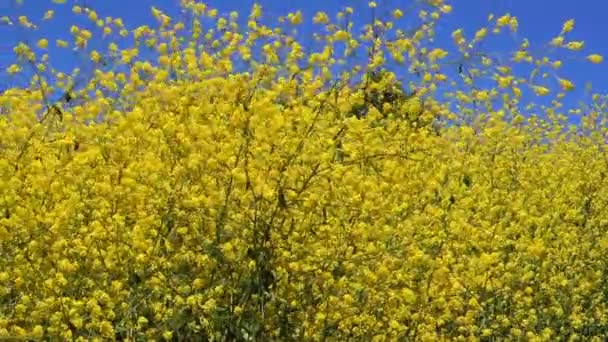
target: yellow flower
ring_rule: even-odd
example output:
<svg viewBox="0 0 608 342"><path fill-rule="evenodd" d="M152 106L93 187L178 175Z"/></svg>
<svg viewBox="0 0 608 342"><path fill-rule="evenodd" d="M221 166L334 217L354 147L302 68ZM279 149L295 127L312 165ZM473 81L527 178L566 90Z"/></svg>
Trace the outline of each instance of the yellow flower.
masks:
<svg viewBox="0 0 608 342"><path fill-rule="evenodd" d="M48 48L48 40L43 38L44 39L40 39L37 43L37 47L44 50Z"/></svg>
<svg viewBox="0 0 608 342"><path fill-rule="evenodd" d="M563 25L562 29L562 33L567 33L573 30L575 24L575 20L573 19L568 19Z"/></svg>
<svg viewBox="0 0 608 342"><path fill-rule="evenodd" d="M334 33L334 39L337 41L348 41L350 38L350 36L348 32L344 30L339 30Z"/></svg>
<svg viewBox="0 0 608 342"><path fill-rule="evenodd" d="M290 13L288 16L289 19L291 24L294 25L300 25L302 22L302 12L300 11L295 12L297 13Z"/></svg>
<svg viewBox="0 0 608 342"><path fill-rule="evenodd" d="M483 40L486 37L487 33L487 28L482 28L476 32L475 35L474 39L477 41Z"/></svg>
<svg viewBox="0 0 608 342"><path fill-rule="evenodd" d="M32 333L35 337L40 338L44 335L44 329L41 325L37 325L32 329Z"/></svg>
<svg viewBox="0 0 608 342"><path fill-rule="evenodd" d="M502 16L497 19L497 23L498 27L500 27L504 26L509 25L511 20L511 16L508 14Z"/></svg>
<svg viewBox="0 0 608 342"><path fill-rule="evenodd" d="M113 337L114 335L114 328L111 322L107 321L108 320L103 320L99 325L99 330L104 337Z"/></svg>
<svg viewBox="0 0 608 342"><path fill-rule="evenodd" d="M599 64L603 62L603 56L598 54L590 54L592 55L588 55L587 58L589 61L595 64Z"/></svg>
<svg viewBox="0 0 608 342"><path fill-rule="evenodd" d="M408 304L412 304L415 303L416 299L416 294L412 290L408 288L404 288L403 290L402 288L401 294L402 296Z"/></svg>
<svg viewBox="0 0 608 342"><path fill-rule="evenodd" d="M166 340L171 340L173 337L173 332L171 331L164 331L163 334L163 338Z"/></svg>
<svg viewBox="0 0 608 342"><path fill-rule="evenodd" d="M137 323L138 327L143 327L147 325L148 324L148 320L147 318L143 316L139 316L137 320Z"/></svg>
<svg viewBox="0 0 608 342"><path fill-rule="evenodd" d="M540 96L544 96L549 94L550 92L548 88L541 86L533 86L533 89L536 95Z"/></svg>
<svg viewBox="0 0 608 342"><path fill-rule="evenodd" d="M329 18L326 12L317 12L313 18L313 23L318 24L325 24L329 23Z"/></svg>
<svg viewBox="0 0 608 342"><path fill-rule="evenodd" d="M438 82L443 82L447 81L447 76L444 74L438 73L436 74L435 75L435 80L440 81Z"/></svg>
<svg viewBox="0 0 608 342"><path fill-rule="evenodd" d="M403 17L403 13L402 10L398 9L397 9L393 11L393 18L398 20L399 19Z"/></svg>
<svg viewBox="0 0 608 342"><path fill-rule="evenodd" d="M56 39L56 46L63 48L68 47L68 45L69 45L67 41L58 39L57 41Z"/></svg>
<svg viewBox="0 0 608 342"><path fill-rule="evenodd" d="M487 101L489 99L489 95L487 91L480 91L475 94L475 98L480 101Z"/></svg>
<svg viewBox="0 0 608 342"><path fill-rule="evenodd" d="M499 76L497 79L498 84L500 88L505 88L510 86L513 78L510 76Z"/></svg>
<svg viewBox="0 0 608 342"><path fill-rule="evenodd" d="M516 97L519 98L522 96L522 93L520 88L513 86L512 89L513 92Z"/></svg>
<svg viewBox="0 0 608 342"><path fill-rule="evenodd" d="M33 24L31 24L26 16L19 16L18 18L18 22L19 22L21 26L28 28L33 27Z"/></svg>
<svg viewBox="0 0 608 342"><path fill-rule="evenodd" d="M76 327L76 328L80 328L84 325L84 321L81 317L77 316L73 316L75 317L70 317L70 323Z"/></svg>
<svg viewBox="0 0 608 342"><path fill-rule="evenodd" d="M375 8L377 7L377 3L375 1L372 1L368 2L368 7L371 8Z"/></svg>
<svg viewBox="0 0 608 342"><path fill-rule="evenodd" d="M92 62L99 63L101 60L101 56L97 51L92 51L90 54Z"/></svg>
<svg viewBox="0 0 608 342"><path fill-rule="evenodd" d="M54 15L54 11L53 10L50 10L46 11L44 15L43 20L47 20L52 19L53 15Z"/></svg>
<svg viewBox="0 0 608 342"><path fill-rule="evenodd" d="M584 42L582 41L572 41L574 42L569 42L566 46L566 48L574 51L578 51L582 49L584 45Z"/></svg>
<svg viewBox="0 0 608 342"><path fill-rule="evenodd" d="M562 65L562 62L558 60L559 61L555 61L552 63L552 67L555 69L559 69Z"/></svg>
<svg viewBox="0 0 608 342"><path fill-rule="evenodd" d="M560 87L565 91L569 91L574 89L574 84L569 80L560 78L559 81Z"/></svg>
<svg viewBox="0 0 608 342"><path fill-rule="evenodd" d="M81 30L80 33L80 37L81 37L85 40L90 40L92 36L92 33L88 30Z"/></svg>
<svg viewBox="0 0 608 342"><path fill-rule="evenodd" d="M253 20L259 19L261 17L262 13L262 6L258 3L257 2L253 5L250 17Z"/></svg>
<svg viewBox="0 0 608 342"><path fill-rule="evenodd" d="M448 56L448 52L446 50L438 48L431 50L428 55L430 61L435 61L439 59L442 59Z"/></svg>
<svg viewBox="0 0 608 342"><path fill-rule="evenodd" d="M516 17L511 17L509 21L509 25L512 32L516 32L519 26L519 25L518 21Z"/></svg>

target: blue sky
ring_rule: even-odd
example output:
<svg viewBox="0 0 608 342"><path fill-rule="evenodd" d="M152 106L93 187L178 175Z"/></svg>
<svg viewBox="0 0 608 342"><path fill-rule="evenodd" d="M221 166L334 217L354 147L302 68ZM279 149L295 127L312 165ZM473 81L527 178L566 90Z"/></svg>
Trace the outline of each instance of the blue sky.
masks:
<svg viewBox="0 0 608 342"><path fill-rule="evenodd" d="M579 54L580 59L564 61L565 67L560 75L570 78L577 84L578 90L574 97L581 96L585 82L591 81L595 92L608 93L608 61L601 65L592 65L584 60L584 56L589 53L598 53L608 57L608 21L605 14L608 10L608 1L600 0L459 0L450 2L455 10L443 19L438 28L439 45L444 41L450 45L450 34L455 28L462 27L469 36L485 24L489 13L500 15L508 12L518 17L520 26L519 35L530 39L532 46L540 47L559 32L564 21L571 18L576 20L575 30L570 34L573 40L583 39L586 43L584 52ZM51 0L23 0L23 5L17 7L14 0L0 0L0 16L7 15L13 18L23 14L34 19L41 18L45 10L52 8L56 10L56 18L51 22L42 26L39 32L27 31L18 27L0 26L0 69L8 66L14 59L10 51L15 43L25 40L33 43L40 37L50 38L51 45L55 38L68 37L69 26L74 23L92 26L85 20L76 18L71 12L71 6L51 4ZM67 0L68 4L87 3L102 16L122 17L130 29L142 24L153 24L149 8L153 5L170 14L176 14L178 0L161 0L157 1L139 0ZM266 20L271 20L296 9L302 9L308 19L317 11L322 10L331 14L345 6L352 6L357 13L369 13L366 0L341 1L333 0L261 0ZM254 1L250 0L213 0L206 3L224 13L234 10L240 11L245 18ZM52 63L62 69L70 70L77 64L83 62L65 50L51 49ZM378 0L379 10L408 6L411 0ZM12 85L16 81L8 79L5 73L0 73L0 88ZM304 25L302 39L313 28L309 25ZM499 49L504 47L500 45L495 46Z"/></svg>

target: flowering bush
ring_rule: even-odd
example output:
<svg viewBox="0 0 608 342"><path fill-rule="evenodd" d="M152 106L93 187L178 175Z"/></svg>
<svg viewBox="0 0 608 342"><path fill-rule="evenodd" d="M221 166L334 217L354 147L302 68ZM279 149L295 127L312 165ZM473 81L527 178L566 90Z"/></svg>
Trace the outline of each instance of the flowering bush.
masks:
<svg viewBox="0 0 608 342"><path fill-rule="evenodd" d="M604 143L604 96L596 94L587 106L570 111L584 116L579 127L569 127L562 99L575 84L557 74L561 61L529 52L525 39L506 65L477 49L486 36L517 28L517 19L508 15L491 20L468 41L461 30L454 32L455 50L433 46L434 26L452 7L440 0L419 3L420 25L413 32L395 29L405 12L396 9L390 19L375 18L360 37L350 25L351 8L342 9L334 23L321 11L312 20L323 28L315 38L321 50L308 52L288 31L305 20L300 12L289 13L275 28L261 22L261 6L253 6L245 31L237 24L238 12L223 16L201 2L181 1L186 20L176 21L153 7L158 26L128 29L119 18L103 18L91 8L72 7L76 15L84 15L98 26L98 34L73 25L73 41L58 40L58 46L72 47L90 59L95 72L81 84L82 72L65 73L52 68L47 39L14 48L18 59L8 72L32 76L28 87L7 89L0 97L0 328L0 337L54 340L379 340L603 340L608 334L608 228L607 154ZM551 44L556 48L580 50L584 43L566 39L575 22L569 21ZM103 51L90 48L95 34L117 38ZM25 16L3 20L32 30L38 27ZM369 61L352 66L356 51L368 53ZM520 63L532 65L530 76L514 73ZM459 66L442 62L450 53L463 58ZM411 78L398 81L395 65L402 66ZM134 39L129 48L117 47L127 35ZM537 96L554 96L548 104L536 103ZM600 64L602 56L590 54L588 60Z"/></svg>

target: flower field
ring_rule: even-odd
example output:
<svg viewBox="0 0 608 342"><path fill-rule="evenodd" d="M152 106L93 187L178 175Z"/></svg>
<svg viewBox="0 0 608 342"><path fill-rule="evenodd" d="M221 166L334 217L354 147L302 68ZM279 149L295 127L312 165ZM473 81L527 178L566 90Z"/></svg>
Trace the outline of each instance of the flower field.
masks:
<svg viewBox="0 0 608 342"><path fill-rule="evenodd" d="M130 27L119 18L104 18L92 8L50 3L44 20L6 16L3 21L36 31L60 9L96 25L91 30L74 25L64 39L44 39L15 46L16 60L7 71L28 78L27 86L7 88L0 97L0 339L59 341L151 340L204 341L604 341L608 335L608 157L606 146L606 97L594 93L588 103L567 111L564 103L576 85L561 72L561 59L530 53L525 39L504 64L482 54L479 43L518 30L517 18L508 15L489 18L487 26L468 38L461 30L452 33L453 47L435 46L434 24L447 19L453 7L443 0L418 1L416 12L394 9L389 17L376 17L358 33L349 23L354 9L345 6L336 15L320 12L310 19L295 10L272 25L261 20L264 8L255 4L249 13L222 14L202 2L182 1L183 21L152 7L157 26ZM52 43L85 56L93 75L80 83L83 68L67 73L53 68ZM575 21L568 21L549 45L573 55L581 54L585 43L568 38ZM317 49L309 50L288 32L308 20L318 26ZM399 27L409 14L423 23L410 33ZM454 56L468 58L459 67L443 62ZM601 55L590 53L582 57L592 63L602 63ZM110 41L103 50L91 47L101 37ZM569 123L569 112L582 118L577 126ZM375 11L379 5L372 2L358 11ZM355 54L367 56L363 63L350 62Z"/></svg>

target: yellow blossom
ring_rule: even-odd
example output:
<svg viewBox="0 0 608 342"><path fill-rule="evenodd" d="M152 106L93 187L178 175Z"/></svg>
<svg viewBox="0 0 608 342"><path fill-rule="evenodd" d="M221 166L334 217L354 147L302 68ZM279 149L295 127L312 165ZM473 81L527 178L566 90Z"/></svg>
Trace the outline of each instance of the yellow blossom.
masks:
<svg viewBox="0 0 608 342"><path fill-rule="evenodd" d="M561 88L566 91L569 91L574 89L574 85L571 81L566 79L561 78L558 80Z"/></svg>
<svg viewBox="0 0 608 342"><path fill-rule="evenodd" d="M53 10L49 10L47 11L46 11L44 15L43 20L47 20L52 19L54 15L54 11Z"/></svg>
<svg viewBox="0 0 608 342"><path fill-rule="evenodd" d="M536 94L536 95L541 96L549 95L550 91L547 87L539 86L533 86L533 89Z"/></svg>
<svg viewBox="0 0 608 342"><path fill-rule="evenodd" d="M573 30L575 24L575 20L573 19L568 19L563 25L562 30L562 34L570 32Z"/></svg>
<svg viewBox="0 0 608 342"><path fill-rule="evenodd" d="M329 18L326 12L317 12L314 17L313 20L314 23L319 24L325 24L329 23Z"/></svg>
<svg viewBox="0 0 608 342"><path fill-rule="evenodd" d="M566 48L574 51L578 51L582 49L584 45L584 42L580 41L572 41L574 42L569 42L566 44Z"/></svg>
<svg viewBox="0 0 608 342"><path fill-rule="evenodd" d="M302 12L300 11L295 12L297 13L290 13L289 16L290 23L293 25L298 25L302 23Z"/></svg>
<svg viewBox="0 0 608 342"><path fill-rule="evenodd" d="M43 38L38 41L36 45L37 45L38 48L43 49L47 49L48 47L48 40Z"/></svg>
<svg viewBox="0 0 608 342"><path fill-rule="evenodd" d="M509 13L498 18L496 22L497 22L498 27L506 26L510 24L511 20L511 17Z"/></svg>
<svg viewBox="0 0 608 342"><path fill-rule="evenodd" d="M602 63L603 59L603 56L598 54L591 54L587 56L587 59L591 62L595 64L599 64Z"/></svg>
<svg viewBox="0 0 608 342"><path fill-rule="evenodd" d="M56 44L58 47L62 47L63 48L68 47L68 42L64 40L56 40Z"/></svg>

